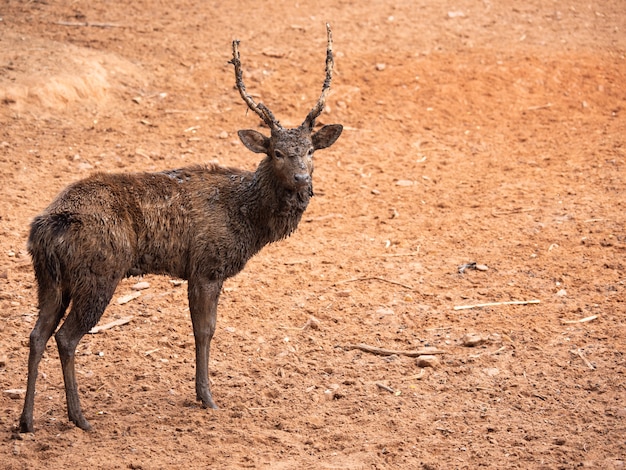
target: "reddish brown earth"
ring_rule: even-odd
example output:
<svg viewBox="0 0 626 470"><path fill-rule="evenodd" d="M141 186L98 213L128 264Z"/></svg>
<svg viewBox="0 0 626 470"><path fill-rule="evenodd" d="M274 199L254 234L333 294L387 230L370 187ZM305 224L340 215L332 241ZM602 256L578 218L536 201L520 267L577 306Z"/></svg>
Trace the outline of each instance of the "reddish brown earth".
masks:
<svg viewBox="0 0 626 470"><path fill-rule="evenodd" d="M626 467L626 212L626 18L623 1L435 1L205 2L4 1L0 10L0 467L10 469L51 468L350 468L582 468L619 469ZM326 20L333 25L337 71L322 123L342 123L346 130L336 145L316 155L315 196L296 234L266 249L224 286L210 364L212 387L220 411L203 410L194 400L194 353L185 288L164 277L146 276L151 287L127 304L111 303L100 324L132 315L128 324L85 337L78 349L77 365L83 409L95 429L88 434L68 424L57 349L52 339L40 367L35 410L35 435L15 433L25 386L29 334L37 315L35 281L25 245L30 222L64 186L94 172L158 171L210 161L253 169L260 158L239 144L235 131L260 125L236 92L230 59L232 39L239 38L247 88L286 124L299 125L319 95L322 84ZM382 356L349 348L357 342L403 352L433 346L443 351L434 367L420 368L415 358L402 355ZM454 306L536 299L541 303L454 310ZM138 278L121 283L115 298L128 294ZM488 266L488 271L457 269L470 261ZM485 341L471 348L463 343L468 332Z"/></svg>

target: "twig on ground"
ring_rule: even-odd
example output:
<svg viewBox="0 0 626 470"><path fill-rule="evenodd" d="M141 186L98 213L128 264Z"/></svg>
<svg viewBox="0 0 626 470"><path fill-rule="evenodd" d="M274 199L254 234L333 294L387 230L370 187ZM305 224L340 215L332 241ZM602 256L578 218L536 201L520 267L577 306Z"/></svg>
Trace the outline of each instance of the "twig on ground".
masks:
<svg viewBox="0 0 626 470"><path fill-rule="evenodd" d="M503 346L498 349L494 351L488 351L468 356L471 358L478 358L482 356L483 355L494 355L506 350L506 346Z"/></svg>
<svg viewBox="0 0 626 470"><path fill-rule="evenodd" d="M458 310L478 308L495 306L510 305L517 305L536 304L540 303L540 300L534 299L535 300L515 301L507 301L501 302L485 303L472 305L468 305L454 306L454 310Z"/></svg>
<svg viewBox="0 0 626 470"><path fill-rule="evenodd" d="M383 282L384 282L403 287L407 289L414 290L414 287L396 281L390 280L377 276L372 276L370 277L365 277L353 278L337 282L332 285L335 286L342 284L354 282L373 280L377 280Z"/></svg>
<svg viewBox="0 0 626 470"><path fill-rule="evenodd" d="M564 324L570 324L583 323L591 321L597 319L598 317L597 315L593 315L581 319L575 320L562 320L560 321Z"/></svg>
<svg viewBox="0 0 626 470"><path fill-rule="evenodd" d="M403 253L398 253L384 254L378 256L380 257L398 257L411 256L415 256L419 255L421 246L419 244L415 251L411 252Z"/></svg>
<svg viewBox="0 0 626 470"><path fill-rule="evenodd" d="M550 103L548 103L544 105L531 106L526 109L530 111L535 110L546 109L551 107L553 105Z"/></svg>
<svg viewBox="0 0 626 470"><path fill-rule="evenodd" d="M492 210L492 216L497 217L504 215L508 215L527 212L531 212L535 210L535 208L523 208L520 207L516 208L509 209L495 210L497 209Z"/></svg>
<svg viewBox="0 0 626 470"><path fill-rule="evenodd" d="M215 112L214 110L198 109L167 109L163 112L166 114L183 114L187 113L202 114L210 114Z"/></svg>
<svg viewBox="0 0 626 470"><path fill-rule="evenodd" d="M582 350L579 348L575 350L570 350L571 353L580 357L591 370L595 370L596 368L584 355Z"/></svg>
<svg viewBox="0 0 626 470"><path fill-rule="evenodd" d="M58 21L53 24L62 26L77 27L87 27L110 28L125 28L128 26L110 23L90 22L74 22Z"/></svg>
<svg viewBox="0 0 626 470"><path fill-rule="evenodd" d="M387 391L390 393L395 394L395 390L392 388L381 383L377 382L376 385L378 387L383 390Z"/></svg>
<svg viewBox="0 0 626 470"><path fill-rule="evenodd" d="M118 319L106 324L93 327L89 332L91 334L95 334L101 331L107 330L112 328L116 326L120 326L129 323L134 317L131 316Z"/></svg>
<svg viewBox="0 0 626 470"><path fill-rule="evenodd" d="M411 357L417 357L423 355L428 355L443 354L446 352L432 347L427 347L416 350L394 350L375 347L361 343L354 345L348 345L344 346L344 349L357 349L368 353L385 356L400 355Z"/></svg>
<svg viewBox="0 0 626 470"><path fill-rule="evenodd" d="M419 373L415 375L404 377L403 376L403 380L421 380L424 376L426 369L427 368L421 368Z"/></svg>

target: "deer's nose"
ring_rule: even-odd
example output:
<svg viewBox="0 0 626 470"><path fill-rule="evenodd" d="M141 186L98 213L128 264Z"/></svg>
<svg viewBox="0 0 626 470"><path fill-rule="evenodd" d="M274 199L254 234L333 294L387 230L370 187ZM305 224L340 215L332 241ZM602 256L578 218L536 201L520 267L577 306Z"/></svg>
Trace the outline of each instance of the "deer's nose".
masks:
<svg viewBox="0 0 626 470"><path fill-rule="evenodd" d="M311 176L307 173L299 173L294 175L295 182L299 185L303 185L307 184L311 182Z"/></svg>

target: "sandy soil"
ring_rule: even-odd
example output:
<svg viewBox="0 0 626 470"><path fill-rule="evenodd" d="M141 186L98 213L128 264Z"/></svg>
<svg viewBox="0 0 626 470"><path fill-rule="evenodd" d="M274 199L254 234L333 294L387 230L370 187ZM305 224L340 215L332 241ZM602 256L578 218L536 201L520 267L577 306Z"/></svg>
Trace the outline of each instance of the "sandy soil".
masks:
<svg viewBox="0 0 626 470"><path fill-rule="evenodd" d="M466 468L623 469L626 465L626 277L626 171L626 18L623 1L431 1L207 2L7 1L0 6L0 467L10 469L51 468L322 468ZM25 384L29 334L36 318L36 285L25 245L30 222L64 186L94 172L158 171L208 161L254 169L259 159L236 140L237 129L258 127L258 118L249 113L234 87L230 42L238 37L249 92L269 106L284 125L298 125L316 100L322 83L326 20L333 25L337 72L322 123L342 123L346 130L336 145L316 156L315 196L296 234L266 249L224 287L210 365L212 389L220 411L203 410L194 400L194 353L185 287L158 276L125 279L100 324L131 316L130 323L85 337L78 349L77 365L82 405L95 430L86 433L68 424L57 348L51 339L40 368L35 409L35 434L16 434ZM444 352L428 365L403 353L431 346ZM137 298L121 306L116 301L142 279L151 285ZM401 352L385 357L350 347L360 343ZM455 306L528 300L541 302L455 310ZM458 267L473 262L487 266L487 271ZM468 335L480 338L479 345L467 345Z"/></svg>

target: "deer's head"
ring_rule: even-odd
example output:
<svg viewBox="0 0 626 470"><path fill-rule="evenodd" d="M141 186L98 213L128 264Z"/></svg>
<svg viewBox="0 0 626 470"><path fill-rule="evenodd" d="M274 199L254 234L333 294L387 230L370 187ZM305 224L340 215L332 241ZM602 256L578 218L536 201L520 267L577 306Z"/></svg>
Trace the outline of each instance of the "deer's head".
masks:
<svg viewBox="0 0 626 470"><path fill-rule="evenodd" d="M237 133L244 145L253 152L266 154L272 161L275 176L279 179L285 188L296 191L311 186L311 181L313 170L313 154L317 150L329 147L339 138L343 129L342 125L338 124L326 125L314 132L315 121L322 111L330 88L334 63L332 49L332 37L330 26L326 24L328 40L326 60L326 78L324 82L321 95L316 104L299 127L291 129L285 129L263 103L256 104L247 92L243 80L239 53L238 49L239 41L233 41L233 58L231 62L235 68L236 85L242 97L250 109L260 116L269 128L271 133L269 137L255 130L241 130Z"/></svg>

